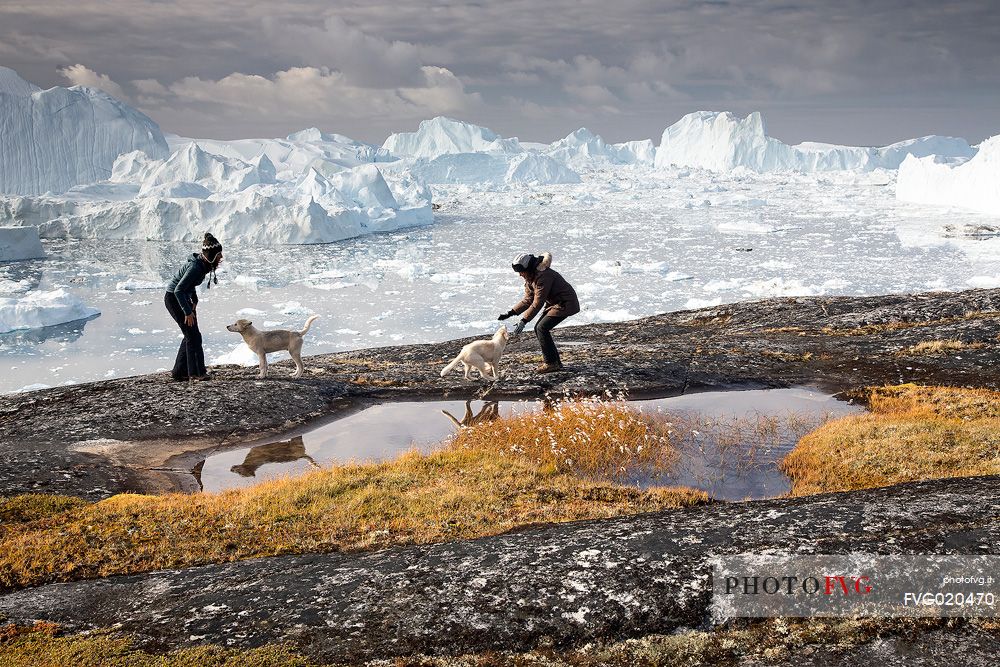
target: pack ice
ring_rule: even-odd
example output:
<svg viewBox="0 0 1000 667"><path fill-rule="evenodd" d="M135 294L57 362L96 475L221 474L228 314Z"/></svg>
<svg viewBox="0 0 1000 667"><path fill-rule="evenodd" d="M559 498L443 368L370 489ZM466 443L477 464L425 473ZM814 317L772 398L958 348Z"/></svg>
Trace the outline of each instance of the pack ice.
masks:
<svg viewBox="0 0 1000 667"><path fill-rule="evenodd" d="M923 204L960 207L1000 216L1000 134L984 141L975 156L965 161L938 156L918 157L912 156L905 159L900 167L896 184L897 199Z"/></svg>
<svg viewBox="0 0 1000 667"><path fill-rule="evenodd" d="M875 169L897 169L908 154L920 157L934 155L955 158L969 158L976 152L964 139L938 136L916 138L879 148L843 146L811 142L789 145L767 135L761 113L755 112L741 119L728 112L698 111L685 116L664 130L655 158L655 167L662 168L673 166L694 167L718 171L728 171L741 167L756 172L788 171L811 172L844 170L857 171L871 171Z"/></svg>
<svg viewBox="0 0 1000 667"><path fill-rule="evenodd" d="M48 192L62 192L75 185L103 180L110 176L114 160L123 153L138 151L157 159L166 157L168 148L160 129L150 118L99 90L78 86L69 88L55 87L44 91L22 79L11 69L0 66L0 193L37 194Z"/></svg>

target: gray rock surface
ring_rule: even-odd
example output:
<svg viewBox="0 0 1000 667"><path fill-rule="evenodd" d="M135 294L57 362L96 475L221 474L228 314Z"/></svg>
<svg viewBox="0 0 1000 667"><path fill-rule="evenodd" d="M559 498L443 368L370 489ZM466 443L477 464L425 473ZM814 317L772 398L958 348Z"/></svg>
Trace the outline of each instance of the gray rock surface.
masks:
<svg viewBox="0 0 1000 667"><path fill-rule="evenodd" d="M672 313L621 323L559 328L557 340L582 344L562 348L567 371L541 376L532 373L538 357L537 341L528 333L512 343L502 365L503 378L495 384L467 383L457 372L442 380L438 373L468 339L436 344L389 347L309 357L305 378L293 381L287 364L274 364L269 380L256 380L255 369L222 368L213 382L173 383L166 374L133 377L0 397L0 455L12 463L0 478L0 495L38 490L30 468L17 462L22 458L52 463L41 468L62 469L69 458L81 475L48 479L46 489L92 497L124 490L156 491L177 488L167 469L184 453L211 451L379 401L438 397L471 398L489 391L492 398L542 396L547 392L592 394L626 388L634 398L737 385L780 386L812 383L838 389L875 384L909 382L1000 387L1000 290L972 290L963 292L865 297L782 298ZM967 343L968 349L937 355L909 355L905 349L924 341L948 339ZM110 479L105 475L86 476L98 460L133 472ZM74 451L94 455L84 461Z"/></svg>
<svg viewBox="0 0 1000 667"><path fill-rule="evenodd" d="M313 659L350 661L417 654L461 654L494 650L523 651L545 646L563 650L593 641L641 636L709 623L710 579L709 556L745 552L779 554L846 554L856 552L891 554L997 554L1000 550L1000 476L915 483L849 493L707 506L621 518L530 528L490 538L355 554L330 554L281 557L28 589L0 597L0 613L20 623L42 618L75 629L113 626L137 635L150 645L177 646L206 642L245 647L286 640ZM873 659L883 649L871 647Z"/></svg>

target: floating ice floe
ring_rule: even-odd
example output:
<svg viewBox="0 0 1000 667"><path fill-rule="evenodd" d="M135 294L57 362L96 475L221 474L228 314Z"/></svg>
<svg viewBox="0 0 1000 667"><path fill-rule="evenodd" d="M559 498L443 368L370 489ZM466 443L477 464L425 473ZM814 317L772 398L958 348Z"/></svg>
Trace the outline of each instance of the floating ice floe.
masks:
<svg viewBox="0 0 1000 667"><path fill-rule="evenodd" d="M811 172L845 170L866 171L877 169L896 169L908 155L922 156L935 155L968 158L976 152L964 139L938 136L916 138L879 148L842 146L812 142L792 146L766 135L762 114L755 112L741 119L728 112L700 111L686 115L664 131L656 152L655 167L664 168L674 165L722 171L744 168L754 172L789 171Z"/></svg>
<svg viewBox="0 0 1000 667"><path fill-rule="evenodd" d="M660 274L663 279L668 281L685 280L689 279L693 276L677 271L672 271L667 262L661 261L632 263L619 260L600 260L590 265L590 269L596 273L612 275L643 274Z"/></svg>
<svg viewBox="0 0 1000 667"><path fill-rule="evenodd" d="M41 244L37 227L0 227L0 262L19 261L44 258L45 254Z"/></svg>
<svg viewBox="0 0 1000 667"><path fill-rule="evenodd" d="M950 159L941 156L921 157L908 157L900 167L896 182L896 195L898 199L916 203L958 207L1000 216L1000 134L983 142L975 156L967 160Z"/></svg>
<svg viewBox="0 0 1000 667"><path fill-rule="evenodd" d="M142 290L165 289L165 283L161 281L153 281L137 279L132 279L116 282L116 290L121 291L137 291Z"/></svg>
<svg viewBox="0 0 1000 667"><path fill-rule="evenodd" d="M157 124L145 115L99 90L79 86L59 87L43 90L23 80L11 69L0 67L0 124L4 139L0 143L0 192L34 195L50 192L60 193L75 185L105 180L110 176L113 164L120 154L138 150L152 158L165 158L168 153L167 144Z"/></svg>
<svg viewBox="0 0 1000 667"><path fill-rule="evenodd" d="M9 298L0 298L0 333L18 330L40 328L90 318L100 314L99 310L87 306L76 297L62 288L51 291L35 291Z"/></svg>
<svg viewBox="0 0 1000 667"><path fill-rule="evenodd" d="M288 301L290 302L273 304L273 307L284 315L307 316L315 314L316 312L297 301Z"/></svg>

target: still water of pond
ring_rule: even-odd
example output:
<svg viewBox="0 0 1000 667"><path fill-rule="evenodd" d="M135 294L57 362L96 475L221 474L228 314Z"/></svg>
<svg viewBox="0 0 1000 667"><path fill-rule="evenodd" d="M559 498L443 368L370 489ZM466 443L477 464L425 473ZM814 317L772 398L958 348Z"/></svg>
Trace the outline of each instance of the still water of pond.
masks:
<svg viewBox="0 0 1000 667"><path fill-rule="evenodd" d="M769 497L788 492L790 482L777 466L802 435L829 419L864 412L862 408L812 388L703 392L662 399L630 401L632 407L655 417L671 429L671 441L678 448L678 461L668 470L637 470L615 481L642 487L653 485L685 485L703 489L716 498L728 500ZM213 454L195 469L206 492L247 486L269 479L298 475L316 468L351 462L359 463L390 460L409 450L429 452L442 446L460 428L502 416L543 409L540 401L428 401L388 403L371 407L303 433Z"/></svg>

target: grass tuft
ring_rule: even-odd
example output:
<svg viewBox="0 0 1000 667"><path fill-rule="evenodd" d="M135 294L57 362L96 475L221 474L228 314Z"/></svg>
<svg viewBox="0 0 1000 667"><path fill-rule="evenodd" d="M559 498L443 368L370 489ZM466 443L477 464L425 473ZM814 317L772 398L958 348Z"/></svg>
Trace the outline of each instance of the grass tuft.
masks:
<svg viewBox="0 0 1000 667"><path fill-rule="evenodd" d="M930 387L909 384L893 387L872 388L869 394L869 414L850 416L829 422L804 437L782 462L782 468L792 479L792 495L871 488L905 482L941 478L1000 474L1000 392L950 387Z"/></svg>
<svg viewBox="0 0 1000 667"><path fill-rule="evenodd" d="M923 341L914 345L899 351L896 356L933 356L942 355L951 352L957 352L965 350L976 349L984 347L983 343L965 343L958 340L949 339L945 340L933 340Z"/></svg>
<svg viewBox="0 0 1000 667"><path fill-rule="evenodd" d="M491 450L502 456L526 459L543 468L551 468L560 472L575 471L588 477L620 480L640 471L669 470L677 463L678 453L671 443L665 427L621 401L608 401L600 399L555 401L543 411L522 413L460 430L452 440L452 446L462 450L478 451Z"/></svg>

